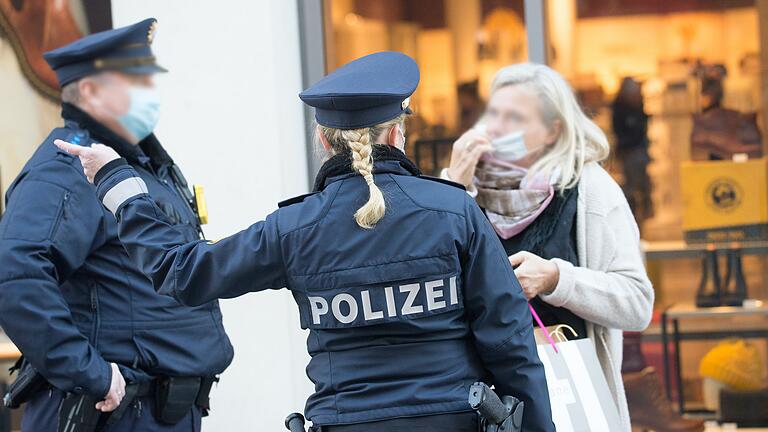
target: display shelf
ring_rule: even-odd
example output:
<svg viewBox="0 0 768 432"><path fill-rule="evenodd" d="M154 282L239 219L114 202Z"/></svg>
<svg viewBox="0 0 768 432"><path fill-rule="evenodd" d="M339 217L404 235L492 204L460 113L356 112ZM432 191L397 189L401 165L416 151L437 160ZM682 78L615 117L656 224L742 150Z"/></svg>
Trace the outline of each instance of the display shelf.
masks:
<svg viewBox="0 0 768 432"><path fill-rule="evenodd" d="M754 338L763 339L768 338L768 306L763 304L752 307L731 307L727 306L707 308L701 308L689 303L672 304L661 314L661 333L663 354L664 376L664 381L667 397L671 400L671 370L675 369L675 378L678 390L677 399L679 413L686 413L690 411L686 409L682 390L681 359L680 346L684 340L705 340L720 339L728 337ZM738 317L754 317L761 318L756 326L744 327L729 327L712 330L698 329L694 332L680 330L680 321L690 319L723 320ZM671 369L669 347L670 337L674 347L674 359L675 367ZM672 330L670 335L669 328L670 321Z"/></svg>
<svg viewBox="0 0 768 432"><path fill-rule="evenodd" d="M641 248L647 260L681 259L688 258L700 258L705 251L710 250L729 250L740 249L743 255L764 255L768 254L768 241L733 242L698 244L689 244L682 240L672 241L651 241L641 240Z"/></svg>

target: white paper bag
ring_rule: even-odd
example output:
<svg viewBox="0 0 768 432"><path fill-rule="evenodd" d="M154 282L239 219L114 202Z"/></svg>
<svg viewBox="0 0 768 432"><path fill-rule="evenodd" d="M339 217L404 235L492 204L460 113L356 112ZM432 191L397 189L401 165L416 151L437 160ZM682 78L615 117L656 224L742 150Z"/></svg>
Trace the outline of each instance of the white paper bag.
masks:
<svg viewBox="0 0 768 432"><path fill-rule="evenodd" d="M544 366L551 404L553 421L558 432L609 432L621 430L622 426L616 405L612 397L598 360L593 344L588 338L555 343L559 352L556 353L552 345L547 343L537 345L539 356Z"/></svg>

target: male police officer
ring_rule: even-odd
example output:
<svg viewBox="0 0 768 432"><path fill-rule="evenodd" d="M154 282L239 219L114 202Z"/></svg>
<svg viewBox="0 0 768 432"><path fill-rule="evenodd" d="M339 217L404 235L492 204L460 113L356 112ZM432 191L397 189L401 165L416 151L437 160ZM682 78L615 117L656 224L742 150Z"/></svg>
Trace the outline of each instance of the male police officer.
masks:
<svg viewBox="0 0 768 432"><path fill-rule="evenodd" d="M97 142L112 148L137 170L162 212L161 217L189 241L200 238L200 225L184 178L152 132L158 117L158 103L151 76L161 70L150 50L156 21L150 18L131 26L94 34L44 55L62 85L64 127L54 129L7 191L7 212L0 225L0 324L35 369L49 382L51 388L39 392L27 403L22 426L24 431L44 432L57 430L57 411L64 395L89 395L99 401L96 408L109 414L107 431L199 431L201 415L205 415L211 383L231 362L233 351L222 324L220 309L216 300L193 307L182 306L172 298L156 294L149 279L133 265L118 238L115 219L103 206L82 172L79 160L53 147L54 139L65 139L85 147ZM111 199L120 199L119 189ZM120 409L114 411L124 396Z"/></svg>

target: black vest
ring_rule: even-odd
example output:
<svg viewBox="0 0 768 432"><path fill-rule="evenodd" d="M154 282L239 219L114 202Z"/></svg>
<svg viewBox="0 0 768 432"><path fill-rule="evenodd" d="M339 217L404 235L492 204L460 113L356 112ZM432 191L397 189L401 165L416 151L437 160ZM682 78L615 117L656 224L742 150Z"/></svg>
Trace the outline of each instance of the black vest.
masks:
<svg viewBox="0 0 768 432"><path fill-rule="evenodd" d="M508 256L520 251L528 251L546 259L558 258L569 262L575 266L579 266L576 244L576 215L578 196L578 188L574 187L561 193L556 193L549 205L528 227L518 234L508 239L500 239ZM530 301L545 326L564 324L571 326L577 333L579 338L586 337L586 328L584 320L566 308L553 306L536 297ZM534 320L534 326L538 325Z"/></svg>

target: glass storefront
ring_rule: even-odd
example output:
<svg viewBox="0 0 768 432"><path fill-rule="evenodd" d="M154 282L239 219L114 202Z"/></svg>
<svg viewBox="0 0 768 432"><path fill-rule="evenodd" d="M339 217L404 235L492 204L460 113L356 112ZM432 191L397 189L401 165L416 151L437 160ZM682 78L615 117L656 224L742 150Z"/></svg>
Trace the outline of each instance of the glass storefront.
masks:
<svg viewBox="0 0 768 432"><path fill-rule="evenodd" d="M685 162L727 159L740 152L753 161L762 155L767 104L763 95L766 76L761 74L762 46L768 32L768 3L754 0L548 0L542 11L545 22L534 25L545 29L546 63L561 73L572 86L585 110L607 134L612 147L611 157L604 165L623 188L639 225L646 250L647 268L656 289L656 318L645 334L644 350L650 363L662 369L659 315L671 304L693 304L702 276L702 262L697 247L685 242ZM415 58L421 67L422 81L412 101L416 113L408 122L409 153L426 173L435 174L448 164L452 142L474 124L483 109L492 76L502 66L528 60L532 23L525 23L525 0L434 0L422 1L328 0L324 1L326 64L329 71L359 56L382 50L399 50ZM750 298L768 300L767 245L759 242L741 259ZM697 367L700 359L716 342L686 342L681 355L682 385L686 400L702 401L702 389ZM731 153L715 151L709 142L724 137L740 136L740 143L726 143ZM692 322L686 331L706 333L723 324L703 320ZM734 318L727 325L743 329L755 323ZM762 358L766 359L766 343L759 341ZM737 201L726 189L722 198ZM724 269L725 253L718 258Z"/></svg>
<svg viewBox="0 0 768 432"><path fill-rule="evenodd" d="M408 121L409 141L414 144L407 149L424 171L433 174L448 163L451 143L464 131L471 127L481 113L492 77L501 66L527 60L527 49L523 0L447 0L403 1L349 0L329 0L324 2L325 10L326 65L329 72L355 58L378 51L391 50L404 52L417 60L421 71L421 82L411 101L415 114Z"/></svg>

